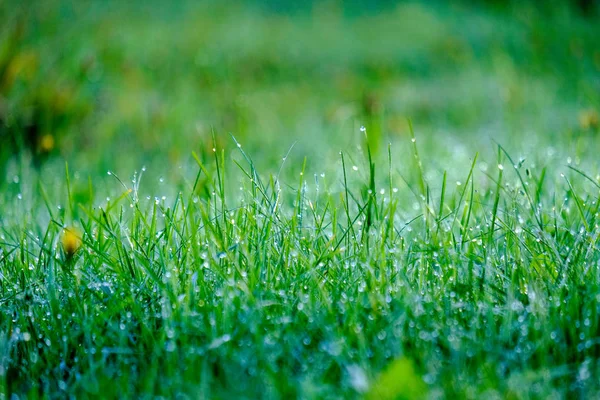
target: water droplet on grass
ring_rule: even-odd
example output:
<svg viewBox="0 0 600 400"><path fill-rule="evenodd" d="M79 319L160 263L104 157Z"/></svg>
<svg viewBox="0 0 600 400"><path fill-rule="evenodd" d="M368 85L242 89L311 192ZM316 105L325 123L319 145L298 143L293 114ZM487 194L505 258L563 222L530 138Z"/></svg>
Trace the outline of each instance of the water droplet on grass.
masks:
<svg viewBox="0 0 600 400"><path fill-rule="evenodd" d="M219 347L225 343L229 342L231 340L231 336L228 334L226 334L213 340L208 347L210 348L208 349L214 349Z"/></svg>

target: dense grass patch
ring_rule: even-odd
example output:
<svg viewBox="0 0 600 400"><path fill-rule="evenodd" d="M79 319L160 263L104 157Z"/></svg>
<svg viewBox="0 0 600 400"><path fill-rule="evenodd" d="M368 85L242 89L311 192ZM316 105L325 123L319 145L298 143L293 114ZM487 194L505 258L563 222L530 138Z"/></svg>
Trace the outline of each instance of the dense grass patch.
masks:
<svg viewBox="0 0 600 400"><path fill-rule="evenodd" d="M534 173L499 149L497 164L482 172L476 160L465 168L462 182L427 182L419 158L413 159L418 181L409 187L393 167L397 159L390 153L389 164L372 164L368 158L353 166L343 153L333 174L309 176L293 165L296 182L281 181L279 174L261 175L244 152L233 167L218 147L212 166L199 164L197 179L182 182L182 190L169 197L145 196L143 173L123 181L112 175L115 196L96 203L75 203L70 185L62 195L62 207L47 199L43 182L29 199L14 199L39 212L32 216L4 214L2 239L3 369L7 390L28 393L59 393L62 389L78 395L137 396L143 393L266 396L345 396L366 389L383 367L401 358L413 360L417 375L405 379L418 385L418 375L434 390L462 395L541 396L597 391L599 262L596 195L599 183L575 170L557 182L544 171ZM81 249L74 253L64 231L75 217L82 239Z"/></svg>
<svg viewBox="0 0 600 400"><path fill-rule="evenodd" d="M94 5L90 9L65 2L28 10L0 7L6 20L0 64L0 163L0 396L77 397L340 398L443 398L512 398L593 397L599 393L600 288L598 126L600 55L595 47L599 26L564 5L546 12L528 4L502 10L461 6L405 4L358 16L332 4L291 15L238 6L226 10L215 5L145 8L132 5Z"/></svg>

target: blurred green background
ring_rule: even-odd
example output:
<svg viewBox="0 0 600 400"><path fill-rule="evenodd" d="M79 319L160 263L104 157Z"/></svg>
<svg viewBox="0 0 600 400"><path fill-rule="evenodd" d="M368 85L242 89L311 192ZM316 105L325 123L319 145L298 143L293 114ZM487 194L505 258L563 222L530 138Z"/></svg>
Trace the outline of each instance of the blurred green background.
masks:
<svg viewBox="0 0 600 400"><path fill-rule="evenodd" d="M10 182L19 163L64 168L64 159L85 177L113 170L128 175L146 165L151 173L170 176L178 165L189 162L192 149L202 155L211 151L213 131L219 143L232 148L231 133L255 156L258 165L272 170L293 143L297 143L291 157L299 161L306 156L319 167L337 161L339 149L351 148L361 141L358 127L365 124L374 148L408 141L407 117L411 119L434 164L470 157L477 151L494 148L493 140L543 158L549 154L539 146L557 146L569 151L596 151L600 100L600 26L595 2L558 2L542 6L534 2L422 2L313 1L299 6L294 2L165 2L69 1L18 2L0 1L0 161L4 180Z"/></svg>

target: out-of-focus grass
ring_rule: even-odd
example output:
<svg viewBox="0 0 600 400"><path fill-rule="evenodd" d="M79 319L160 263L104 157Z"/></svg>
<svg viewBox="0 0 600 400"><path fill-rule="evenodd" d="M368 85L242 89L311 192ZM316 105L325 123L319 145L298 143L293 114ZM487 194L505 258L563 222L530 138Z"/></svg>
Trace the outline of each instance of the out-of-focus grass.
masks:
<svg viewBox="0 0 600 400"><path fill-rule="evenodd" d="M540 7L532 3L506 6L408 3L367 10L331 2L290 10L277 5L111 2L48 1L31 4L0 2L0 188L0 389L8 395L138 397L144 395L226 397L350 397L354 396L511 397L589 396L597 393L600 282L598 240L598 112L600 108L600 24L594 15L584 16L563 4Z"/></svg>
<svg viewBox="0 0 600 400"><path fill-rule="evenodd" d="M212 129L223 142L231 132L253 149L269 148L265 166L277 159L293 141L298 141L298 154L327 157L355 141L357 124L366 124L379 144L407 137L406 117L410 117L423 135L434 143L447 136L463 138L460 142L476 144L463 150L468 154L490 143L490 137L508 143L518 137L522 147L539 147L538 137L555 139L577 129L577 114L582 108L598 108L600 54L596 45L597 23L560 8L543 14L527 3L513 10L491 13L489 9L465 6L404 4L361 17L344 15L344 10L329 3L295 15L262 12L252 7L196 5L177 6L107 3L82 6L65 1L60 8L56 3L41 3L20 13L26 33L19 52L37 58L37 85L27 84L4 99L14 113L21 113L19 99L42 90L42 83L65 83L55 91L64 98L83 101L94 110L85 123L74 119L70 139L62 144L67 157L87 159L96 173L114 167L112 147L131 154L118 165L128 172L150 162L158 166L189 158L189 148L205 149ZM8 5L5 29L9 31L16 12ZM533 131L541 135L522 134Z"/></svg>

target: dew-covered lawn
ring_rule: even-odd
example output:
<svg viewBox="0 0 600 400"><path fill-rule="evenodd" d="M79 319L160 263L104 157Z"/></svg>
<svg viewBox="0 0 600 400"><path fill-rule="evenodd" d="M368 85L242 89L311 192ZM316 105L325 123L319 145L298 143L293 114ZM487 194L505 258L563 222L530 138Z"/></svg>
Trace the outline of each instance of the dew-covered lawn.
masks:
<svg viewBox="0 0 600 400"><path fill-rule="evenodd" d="M103 3L83 4L54 0L28 7L9 1L0 8L0 98L0 398L106 397L223 398L593 398L599 394L600 310L599 188L600 28L597 16L585 16L564 5L542 7L529 3L512 6L410 3L376 10L330 3L294 10L255 5Z"/></svg>

